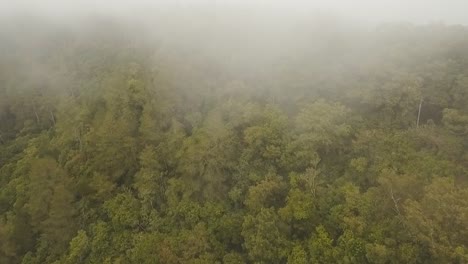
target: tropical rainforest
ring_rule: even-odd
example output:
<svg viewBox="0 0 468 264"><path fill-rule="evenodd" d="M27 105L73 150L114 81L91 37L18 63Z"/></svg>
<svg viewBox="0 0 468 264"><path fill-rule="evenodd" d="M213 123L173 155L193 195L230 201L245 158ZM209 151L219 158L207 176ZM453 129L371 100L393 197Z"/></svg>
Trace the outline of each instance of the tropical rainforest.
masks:
<svg viewBox="0 0 468 264"><path fill-rule="evenodd" d="M0 263L38 264L43 263L227 263L468 263L468 27L438 23L419 25L399 23L363 28L323 19L316 23L291 24L274 27L265 22L252 27L249 20L239 21L226 19L217 24L209 14L195 21L182 15L168 19L164 25L125 23L106 18L88 18L79 23L60 23L32 17L12 19L2 18L0 50Z"/></svg>

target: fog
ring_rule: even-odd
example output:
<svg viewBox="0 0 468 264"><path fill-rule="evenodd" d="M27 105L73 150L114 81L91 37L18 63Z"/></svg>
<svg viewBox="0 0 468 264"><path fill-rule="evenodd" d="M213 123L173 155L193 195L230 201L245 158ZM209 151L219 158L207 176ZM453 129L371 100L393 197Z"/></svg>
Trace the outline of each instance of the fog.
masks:
<svg viewBox="0 0 468 264"><path fill-rule="evenodd" d="M415 59L441 54L460 44L466 33L465 25L468 21L464 11L468 9L468 2L453 0L372 1L368 0L346 1L331 0L307 1L233 1L197 0L161 1L106 1L53 1L1 1L0 31L1 35L0 53L4 61L21 62L15 64L23 73L40 71L42 75L54 75L57 70L35 65L45 59L65 60L69 54L76 54L81 59L93 52L104 57L103 50L125 54L129 48L151 62L151 67L175 73L181 87L208 87L194 75L213 77L220 87L229 86L229 82L255 80L247 86L257 90L259 81L271 89L284 89L296 80L301 82L297 89L303 91L312 83L318 85L324 79L323 89L329 86L341 89L338 79L347 79L346 75L357 77L359 72L371 72L374 68L386 66L389 58L396 59L399 67L411 67L419 62ZM272 80L272 76L278 77L281 81ZM407 54L394 51L404 49ZM75 64L69 60L64 65ZM116 59L118 55L108 55ZM414 57L410 61L408 54Z"/></svg>
<svg viewBox="0 0 468 264"><path fill-rule="evenodd" d="M68 1L48 0L44 1L32 0L21 0L13 1L1 0L0 5L0 13L4 16L13 16L21 14L39 15L49 17L56 17L67 18L84 15L113 15L122 17L141 18L146 16L151 17L157 12L170 9L174 11L197 8L227 11L234 8L244 8L249 11L259 14L266 13L277 13L292 19L296 18L299 14L304 16L325 15L340 17L362 23L370 23L403 22L420 23L443 22L449 24L468 24L468 17L465 12L468 8L468 2L463 0L335 0L289 1L269 1L263 0L249 1L243 0L239 1L229 0L201 0L156 1L144 0L131 1L121 0L114 1L108 0L94 1L90 0L78 1Z"/></svg>
<svg viewBox="0 0 468 264"><path fill-rule="evenodd" d="M3 42L0 46L3 54L17 53L17 58L28 58L32 61L37 61L32 54L38 57L59 56L61 47L73 49L68 43L81 43L89 49L92 43L111 35L107 41L113 44L129 42L135 47L151 46L152 51L146 53L162 64L165 59L181 65L188 62L193 65L202 65L198 70L208 65L224 73L234 74L233 79L243 79L252 76L268 78L278 72L287 72L284 68L294 69L296 76L291 78L316 78L310 68L320 68L322 78L329 67L335 75L343 66L353 70L364 65L366 60L379 60L377 53L386 53L386 38L404 40L410 49L425 50L425 39L438 36L432 29L420 30L414 41L412 31L402 31L393 37L390 30L384 35L374 34L380 25L434 24L447 25L468 24L468 17L464 15L468 7L468 2L453 0L425 0L393 1L389 0L373 1L368 0L346 1L331 0L307 1L233 1L197 0L161 1L120 1L53 1L1 1L0 11L2 15L0 29L8 29L2 34ZM302 70L307 77L297 76ZM59 37L58 33L68 35ZM119 42L116 38L125 39Z"/></svg>

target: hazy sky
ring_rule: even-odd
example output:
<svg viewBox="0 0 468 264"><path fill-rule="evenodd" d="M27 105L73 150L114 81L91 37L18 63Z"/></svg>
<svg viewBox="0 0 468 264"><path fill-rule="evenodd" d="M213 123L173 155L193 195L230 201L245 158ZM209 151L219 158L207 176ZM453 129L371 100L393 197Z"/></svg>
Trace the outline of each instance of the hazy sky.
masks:
<svg viewBox="0 0 468 264"><path fill-rule="evenodd" d="M50 16L65 16L95 13L121 15L141 15L142 11L151 14L151 10L160 9L168 6L182 8L200 7L205 8L215 7L220 8L245 7L260 12L270 11L279 12L293 16L298 12L304 15L322 13L342 17L362 22L371 22L376 23L398 21L406 21L416 23L441 22L449 24L463 24L468 25L468 0L312 0L308 1L288 0L281 1L277 0L185 0L160 1L140 0L61 0L0 0L0 15L8 14L12 15L25 12Z"/></svg>

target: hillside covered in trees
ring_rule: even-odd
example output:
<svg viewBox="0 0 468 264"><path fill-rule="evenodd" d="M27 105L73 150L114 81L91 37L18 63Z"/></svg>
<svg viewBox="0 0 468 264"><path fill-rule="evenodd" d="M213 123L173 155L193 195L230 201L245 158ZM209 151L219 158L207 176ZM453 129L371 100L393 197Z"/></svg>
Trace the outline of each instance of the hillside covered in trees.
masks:
<svg viewBox="0 0 468 264"><path fill-rule="evenodd" d="M463 26L390 24L372 28L348 27L325 19L316 24L292 24L274 28L259 23L252 28L249 20L213 23L209 14L194 22L183 16L171 18L164 27L119 22L104 18L91 19L84 23L56 23L34 18L12 20L2 19L0 49L0 263L139 263L468 263L468 28Z"/></svg>

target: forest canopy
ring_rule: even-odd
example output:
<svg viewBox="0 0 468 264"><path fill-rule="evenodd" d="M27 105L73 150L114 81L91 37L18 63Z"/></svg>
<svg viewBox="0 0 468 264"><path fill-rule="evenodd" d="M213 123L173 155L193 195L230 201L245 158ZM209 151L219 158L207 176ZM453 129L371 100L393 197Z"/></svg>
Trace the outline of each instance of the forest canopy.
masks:
<svg viewBox="0 0 468 264"><path fill-rule="evenodd" d="M78 22L61 23L36 17L2 18L0 36L0 263L230 263L468 263L468 27L437 23L422 25L399 23L368 27L351 26L342 21L322 17L316 20L269 25L273 17L254 23L248 13L225 14L222 20L213 13L198 10L196 18L181 12L178 16L162 16L146 21L124 21L106 17L90 17Z"/></svg>

